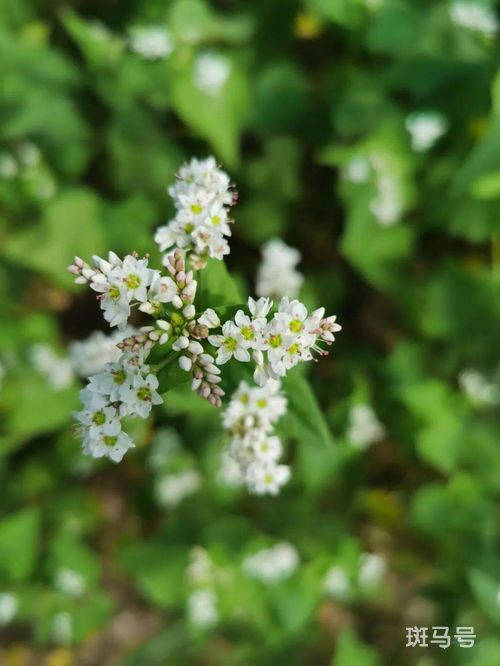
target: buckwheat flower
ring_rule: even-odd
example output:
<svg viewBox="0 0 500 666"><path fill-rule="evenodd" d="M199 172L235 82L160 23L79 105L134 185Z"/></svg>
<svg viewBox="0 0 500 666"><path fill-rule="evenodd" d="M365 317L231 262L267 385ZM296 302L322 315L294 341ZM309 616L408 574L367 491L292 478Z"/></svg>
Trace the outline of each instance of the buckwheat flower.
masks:
<svg viewBox="0 0 500 666"><path fill-rule="evenodd" d="M4 152L0 154L0 178L8 179L12 179L17 175L19 168L17 163L13 156L8 153Z"/></svg>
<svg viewBox="0 0 500 666"><path fill-rule="evenodd" d="M343 568L339 566L333 566L327 571L324 582L324 587L326 592L335 599L344 600L349 597L351 590L351 585L347 574Z"/></svg>
<svg viewBox="0 0 500 666"><path fill-rule="evenodd" d="M217 599L213 590L209 589L202 589L193 591L188 598L187 605L188 620L192 624L201 629L207 629L212 627L217 623L219 616L216 603Z"/></svg>
<svg viewBox="0 0 500 666"><path fill-rule="evenodd" d="M196 492L201 487L201 478L198 472L194 470L185 470L177 473L167 474L159 478L155 483L155 496L159 504L164 507L173 508L179 505L182 501Z"/></svg>
<svg viewBox="0 0 500 666"><path fill-rule="evenodd" d="M214 564L207 550L201 546L194 546L189 553L189 564L186 571L187 578L189 583L195 585L207 585L212 583L214 578Z"/></svg>
<svg viewBox="0 0 500 666"><path fill-rule="evenodd" d="M59 612L53 616L51 628L51 635L54 642L61 645L69 645L73 640L73 621L69 612Z"/></svg>
<svg viewBox="0 0 500 666"><path fill-rule="evenodd" d="M243 569L248 576L269 585L275 584L288 578L295 572L299 564L299 556L297 550L292 544L285 542L281 542L270 548L263 549L250 556L246 557L243 563Z"/></svg>
<svg viewBox="0 0 500 666"><path fill-rule="evenodd" d="M230 187L230 183L228 175L218 168L214 158L210 157L205 160L193 159L181 167L177 175L177 182L168 189L177 210L175 217L156 231L155 238L162 252L174 247L182 249L188 254L191 266L198 269L204 267L209 256L220 260L230 251L226 238L230 233L230 222L228 208L235 203L235 196Z"/></svg>
<svg viewBox="0 0 500 666"><path fill-rule="evenodd" d="M197 88L203 92L211 96L216 96L224 87L229 77L231 70L231 62L224 56L218 53L208 51L198 55L195 61L194 70L194 83Z"/></svg>
<svg viewBox="0 0 500 666"><path fill-rule="evenodd" d="M349 423L346 435L349 442L354 447L362 450L379 441L385 436L385 429L378 419L374 411L370 405L366 404L359 404L352 407L349 412Z"/></svg>
<svg viewBox="0 0 500 666"><path fill-rule="evenodd" d="M145 27L139 27L134 29L130 37L130 46L133 51L146 59L152 60L156 60L164 58L171 54L174 48L173 42L170 35L164 27L160 26L149 26Z"/></svg>
<svg viewBox="0 0 500 666"><path fill-rule="evenodd" d="M450 10L450 15L453 22L457 25L464 28L479 32L489 37L493 36L497 33L499 23L494 11L485 5L478 2L468 1L459 1L451 3Z"/></svg>
<svg viewBox="0 0 500 666"><path fill-rule="evenodd" d="M248 301L248 306L250 312L254 318L266 318L273 306L273 302L270 298L261 297L256 300L249 296Z"/></svg>
<svg viewBox="0 0 500 666"><path fill-rule="evenodd" d="M102 433L95 437L88 435L84 435L83 446L83 450L85 454L95 458L107 457L114 462L121 462L126 452L135 446L129 435L122 431L117 435L112 436Z"/></svg>
<svg viewBox="0 0 500 666"><path fill-rule="evenodd" d="M378 586L385 575L387 571L387 563L384 557L378 554L368 553L363 553L360 557L360 567L358 573L358 582L361 587L374 587Z"/></svg>
<svg viewBox="0 0 500 666"><path fill-rule="evenodd" d="M375 172L376 180L376 195L369 204L369 209L379 223L384 226L390 226L398 222L403 212L403 203L398 182L389 170L384 156L379 154L373 154L371 157L372 166Z"/></svg>
<svg viewBox="0 0 500 666"><path fill-rule="evenodd" d="M15 617L17 613L19 604L18 598L13 594L8 592L0 593L0 626L5 626L9 624Z"/></svg>
<svg viewBox="0 0 500 666"><path fill-rule="evenodd" d="M436 112L429 111L427 112L416 112L408 115L405 122L405 126L411 137L411 144L413 149L418 152L422 152L431 148L436 142L447 130L447 123L443 115Z"/></svg>
<svg viewBox="0 0 500 666"><path fill-rule="evenodd" d="M221 452L219 468L217 476L218 482L229 487L238 487L244 484L244 476L240 465L227 449Z"/></svg>
<svg viewBox="0 0 500 666"><path fill-rule="evenodd" d="M101 434L114 436L119 434L121 427L120 415L115 407L107 404L104 396L95 396L94 400L98 401L102 405L97 409L89 409L74 413L74 417L83 427L90 438L95 438L100 436Z"/></svg>
<svg viewBox="0 0 500 666"><path fill-rule="evenodd" d="M257 460L263 463L274 463L280 458L283 450L280 438L275 436L260 435L262 436L256 437L252 443L254 452Z"/></svg>
<svg viewBox="0 0 500 666"><path fill-rule="evenodd" d="M226 321L223 326L221 335L209 335L208 340L213 346L218 348L216 362L220 366L228 361L233 357L240 361L245 362L250 360L250 355L248 351L245 347L245 341L235 323L231 321Z"/></svg>
<svg viewBox="0 0 500 666"><path fill-rule="evenodd" d="M156 376L152 374L145 376L139 374L133 377L131 386L125 388L121 393L121 399L125 406L126 411L130 414L136 414L144 418L148 417L153 405L161 404L163 400L156 390L159 386L159 382Z"/></svg>
<svg viewBox="0 0 500 666"><path fill-rule="evenodd" d="M78 572L74 570L66 568L62 568L56 572L54 582L56 588L65 594L74 597L81 597L84 593L86 589L85 581L82 575Z"/></svg>
<svg viewBox="0 0 500 666"><path fill-rule="evenodd" d="M353 158L342 168L341 173L342 178L350 182L358 184L365 183L368 181L371 173L371 169L370 160L365 156L357 156Z"/></svg>
<svg viewBox="0 0 500 666"><path fill-rule="evenodd" d="M70 386L73 380L73 370L70 360L66 358L62 358L55 354L54 350L47 344L40 343L32 346L29 351L30 360L37 371L44 376L51 387L56 390L61 390Z"/></svg>
<svg viewBox="0 0 500 666"><path fill-rule="evenodd" d="M85 378L102 371L107 363L117 362L123 352L116 346L125 337L135 333L134 329L130 328L123 331L117 331L109 335L105 335L102 331L94 331L86 340L72 342L69 346L69 358L74 371L79 377Z"/></svg>
<svg viewBox="0 0 500 666"><path fill-rule="evenodd" d="M302 274L295 269L300 261L301 256L299 251L287 245L281 239L272 239L261 249L262 260L257 273L256 292L259 297L267 297L280 298L284 296L294 297L298 295L304 279Z"/></svg>
<svg viewBox="0 0 500 666"><path fill-rule="evenodd" d="M472 404L479 406L492 406L500 401L500 388L492 382L483 374L477 370L467 369L461 372L458 378L459 385L461 389L466 395Z"/></svg>
<svg viewBox="0 0 500 666"><path fill-rule="evenodd" d="M220 320L216 312L212 308L207 308L198 319L198 323L205 326L210 329L211 328L218 328L221 324Z"/></svg>
<svg viewBox="0 0 500 666"><path fill-rule="evenodd" d="M179 288L173 279L169 276L163 276L158 272L155 271L148 289L146 299L138 308L143 312L156 316L160 313L163 305L168 303L172 303L176 297L179 297Z"/></svg>
<svg viewBox="0 0 500 666"><path fill-rule="evenodd" d="M262 463L257 461L250 464L247 471L247 481L250 491L257 495L277 495L280 491L282 486L287 483L291 475L289 466L285 465L278 465L274 463Z"/></svg>

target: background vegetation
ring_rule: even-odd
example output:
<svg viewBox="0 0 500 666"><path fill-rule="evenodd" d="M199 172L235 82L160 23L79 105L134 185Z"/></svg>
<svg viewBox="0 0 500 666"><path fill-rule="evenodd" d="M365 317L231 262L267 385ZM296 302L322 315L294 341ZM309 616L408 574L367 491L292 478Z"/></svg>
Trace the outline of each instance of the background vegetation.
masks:
<svg viewBox="0 0 500 666"><path fill-rule="evenodd" d="M500 84L494 14L471 28L447 2L399 0L252 0L93 1L5 0L0 5L0 484L0 663L7 664L159 666L165 664L331 664L338 666L389 664L495 666L500 662L499 423ZM183 159L213 153L235 181L240 195L228 264L244 292L252 294L261 244L275 236L300 249L306 281L301 296L308 305L325 305L344 326L331 356L310 369L310 379L324 416L310 419L293 412L284 423L294 478L278 498L258 498L220 484L218 469L222 435L219 413L183 388L170 392L153 420L136 426L138 446L120 465L83 459L71 427L80 380L56 381L40 369L40 343L65 361L69 344L104 326L94 297L75 287L65 269L74 254L148 252L159 261L152 232L171 215L166 188ZM185 608L193 588L185 572L194 546L203 546L213 562L219 621L205 630L188 620ZM243 557L279 540L292 543L301 562L289 579L269 585L244 575ZM474 648L405 648L405 626L474 626L477 637ZM348 432L353 405L371 404L385 433L366 451L354 446ZM162 500L161 479L180 470L194 470L200 480L197 490L175 505ZM134 30L153 25L169 32L170 50L154 60L132 48ZM434 112L443 122L443 135L425 151L410 133L415 112ZM222 57L227 77L215 92L199 72L201 55ZM388 570L363 586L357 578L361 553L380 554ZM347 594L329 594L324 581L331 566L341 566L351 584ZM483 13L494 7L478 1L467 6Z"/></svg>

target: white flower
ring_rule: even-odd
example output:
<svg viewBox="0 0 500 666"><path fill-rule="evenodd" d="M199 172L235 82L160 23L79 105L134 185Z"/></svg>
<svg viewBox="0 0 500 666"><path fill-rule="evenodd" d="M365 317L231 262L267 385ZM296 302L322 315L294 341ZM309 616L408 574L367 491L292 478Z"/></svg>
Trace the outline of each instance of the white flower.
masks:
<svg viewBox="0 0 500 666"><path fill-rule="evenodd" d="M132 385L124 389L121 393L121 398L126 407L126 411L130 414L136 414L144 418L148 417L153 405L161 404L163 400L156 390L159 386L159 382L156 376L152 374L145 376L139 374L133 377Z"/></svg>
<svg viewBox="0 0 500 666"><path fill-rule="evenodd" d="M55 643L62 645L67 645L71 643L73 639L73 622L70 613L66 612L59 612L53 616L51 628L51 635Z"/></svg>
<svg viewBox="0 0 500 666"><path fill-rule="evenodd" d="M233 356L238 360L244 362L250 360L250 355L248 351L245 347L245 341L236 325L231 321L226 321L222 328L222 334L216 335L212 335L208 337L209 343L218 348L216 362L219 366L230 360Z"/></svg>
<svg viewBox="0 0 500 666"><path fill-rule="evenodd" d="M18 165L15 159L8 153L4 152L0 154L0 178L10 179L16 176L18 172Z"/></svg>
<svg viewBox="0 0 500 666"><path fill-rule="evenodd" d="M370 405L366 404L359 404L352 407L349 412L349 423L346 435L352 446L361 449L365 449L372 444L382 439L385 434L385 430L383 426L379 421L374 411Z"/></svg>
<svg viewBox="0 0 500 666"><path fill-rule="evenodd" d="M200 589L192 592L188 598L187 609L189 622L198 627L204 629L210 628L217 623L219 616L216 603L217 599L215 593L210 589Z"/></svg>
<svg viewBox="0 0 500 666"><path fill-rule="evenodd" d="M18 599L15 595L8 592L0 593L0 626L5 626L9 624L14 618L17 612L19 604Z"/></svg>
<svg viewBox="0 0 500 666"><path fill-rule="evenodd" d="M482 33L487 36L494 36L498 30L499 23L494 11L485 5L478 2L459 0L451 4L450 11L450 15L453 22L457 25L461 27Z"/></svg>
<svg viewBox="0 0 500 666"><path fill-rule="evenodd" d="M364 156L356 156L349 161L342 169L341 174L344 179L350 182L358 184L367 182L370 176L371 170L370 160Z"/></svg>
<svg viewBox="0 0 500 666"><path fill-rule="evenodd" d="M194 83L197 88L211 96L215 96L219 93L226 83L229 77L231 70L231 62L224 56L215 52L205 52L198 55L195 61L194 70Z"/></svg>
<svg viewBox="0 0 500 666"><path fill-rule="evenodd" d="M483 374L476 370L470 369L466 369L461 372L458 378L459 386L473 404L477 406L489 406L497 404L500 400L500 388L492 382Z"/></svg>
<svg viewBox="0 0 500 666"><path fill-rule="evenodd" d="M325 591L334 598L342 600L346 599L349 595L351 587L348 576L343 568L339 566L333 566L327 572L324 582Z"/></svg>
<svg viewBox="0 0 500 666"><path fill-rule="evenodd" d="M249 465L247 472L247 481L250 492L259 495L277 495L283 485L290 479L290 467L285 465L277 465L274 463L266 463L254 462Z"/></svg>
<svg viewBox="0 0 500 666"><path fill-rule="evenodd" d="M168 474L159 478L155 484L155 495L158 502L161 506L172 508L180 504L183 500L196 492L201 485L201 479L199 474L194 470L186 470L173 474Z"/></svg>
<svg viewBox="0 0 500 666"><path fill-rule="evenodd" d="M270 296L278 298L284 296L293 297L297 296L303 283L303 275L295 269L301 258L300 252L294 248L287 246L281 239L271 239L262 249L262 261L258 269L256 285L257 296L266 297Z"/></svg>
<svg viewBox="0 0 500 666"><path fill-rule="evenodd" d="M69 347L69 353L70 359L73 369L78 376L85 378L102 371L107 363L117 362L123 352L116 346L125 337L136 332L133 328L123 331L118 331L110 335L106 335L100 331L94 331L86 340L72 342Z"/></svg>
<svg viewBox="0 0 500 666"><path fill-rule="evenodd" d="M376 175L376 195L369 204L369 208L372 213L380 224L384 226L390 226L398 222L403 212L403 202L398 181L389 169L386 159L383 155L373 154L371 157L371 162Z"/></svg>
<svg viewBox="0 0 500 666"><path fill-rule="evenodd" d="M131 437L122 431L117 435L112 436L102 433L95 437L90 437L90 435L84 435L83 446L84 453L94 458L107 457L116 463L120 462L125 454L129 449L135 447Z"/></svg>
<svg viewBox="0 0 500 666"><path fill-rule="evenodd" d="M107 404L104 398L100 395L100 399L94 398L103 404L99 408L91 410L83 410L74 414L74 418L84 427L86 432L90 438L95 438L101 435L118 435L121 429L120 415L115 407Z"/></svg>
<svg viewBox="0 0 500 666"><path fill-rule="evenodd" d="M244 475L241 466L226 448L221 454L218 475L218 481L223 485L234 487L238 487L244 484Z"/></svg>
<svg viewBox="0 0 500 666"><path fill-rule="evenodd" d="M262 318L266 318L273 306L273 301L268 298L262 297L256 300L249 296L248 300L248 304L249 310L253 317L258 319Z"/></svg>
<svg viewBox="0 0 500 666"><path fill-rule="evenodd" d="M179 170L177 182L168 189L177 210L176 217L156 231L155 240L163 252L174 246L190 252L192 265L196 268L203 268L208 257L220 259L229 252L229 246L225 238L230 235L228 209L234 202L234 196L230 188L230 183L228 175L218 168L214 158L210 157L204 160L193 159Z"/></svg>
<svg viewBox="0 0 500 666"><path fill-rule="evenodd" d="M385 558L381 555L369 553L363 553L360 557L360 567L358 573L358 581L361 587L374 587L378 586L387 571L387 564Z"/></svg>
<svg viewBox="0 0 500 666"><path fill-rule="evenodd" d="M212 308L207 308L198 319L198 323L206 326L210 329L211 328L218 328L221 324L220 320L216 312Z"/></svg>
<svg viewBox="0 0 500 666"><path fill-rule="evenodd" d="M68 568L64 568L57 571L55 575L55 579L54 583L56 588L67 595L75 597L80 597L84 594L86 587L85 581L82 575L78 572Z"/></svg>
<svg viewBox="0 0 500 666"><path fill-rule="evenodd" d="M179 294L178 287L172 278L168 276L163 276L158 272L155 271L148 290L146 300L139 307L140 310L148 314L157 315L161 310L162 304L171 303Z"/></svg>
<svg viewBox="0 0 500 666"><path fill-rule="evenodd" d="M282 453L282 446L280 438L276 436L271 436L263 435L259 437L256 437L253 443L253 447L257 460L263 463L274 463L279 459Z"/></svg>
<svg viewBox="0 0 500 666"><path fill-rule="evenodd" d="M261 550L245 559L243 563L243 569L248 576L264 582L266 584L274 584L290 577L296 570L299 564L299 556L297 550L292 544L285 542L281 542L270 548Z"/></svg>
<svg viewBox="0 0 500 666"><path fill-rule="evenodd" d="M154 60L163 58L169 55L173 51L174 47L172 40L166 29L161 26L148 26L134 29L130 38L130 46L132 50L147 59Z"/></svg>
<svg viewBox="0 0 500 666"><path fill-rule="evenodd" d="M47 344L39 343L31 347L29 351L30 359L36 370L42 374L47 380L50 386L56 390L61 390L68 387L73 382L73 372L72 365L69 359L57 356L51 347Z"/></svg>
<svg viewBox="0 0 500 666"><path fill-rule="evenodd" d="M441 114L434 112L416 112L409 115L406 119L405 124L406 128L410 134L412 147L416 152L422 152L427 150L432 147L441 136L446 132L447 126L446 120Z"/></svg>

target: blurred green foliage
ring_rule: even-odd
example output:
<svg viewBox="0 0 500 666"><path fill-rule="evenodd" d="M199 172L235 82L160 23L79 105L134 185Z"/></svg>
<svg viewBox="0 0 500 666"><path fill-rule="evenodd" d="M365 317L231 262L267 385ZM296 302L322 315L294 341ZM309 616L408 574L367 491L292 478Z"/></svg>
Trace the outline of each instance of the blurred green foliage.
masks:
<svg viewBox="0 0 500 666"><path fill-rule="evenodd" d="M48 0L4 0L0 5L0 440L0 595L14 595L17 606L11 622L6 596L0 596L1 664L119 664L125 666L176 664L331 664L337 666L392 664L494 666L500 663L500 530L497 511L500 488L499 352L500 312L500 84L497 30L466 25L452 2L399 0L159 1L53 3ZM222 433L218 413L182 385L171 389L153 424L131 424L138 446L120 466L84 459L72 433L71 413L77 406L78 379L56 388L33 366L32 347L43 343L64 360L68 344L103 326L96 304L75 288L65 269L74 254L149 252L154 263L160 260L152 233L171 213L166 189L182 159L214 152L241 192L228 265L237 278L230 294L222 263L208 271L202 288L220 296L220 306L233 305L253 289L260 245L276 235L301 250L306 281L301 297L309 305L337 313L343 329L330 357L310 370L311 387L299 372L286 380L291 410L280 426L294 470L293 481L278 498L254 498L217 482ZM214 563L219 623L205 632L186 621L188 552L196 545L206 549ZM243 557L282 539L298 548L300 566L288 580L268 586L243 574ZM361 553L382 553L389 570L376 589L356 589L349 598L333 598L325 592L324 577L331 566L341 566L354 581ZM405 648L405 626L474 626L477 636L474 648ZM349 411L359 403L372 405L384 427L384 437L366 452L353 447L348 435ZM177 505L162 505L157 490L164 474L193 469L202 481L195 493ZM419 112L438 114L444 121L442 134L424 150L415 142L408 116ZM155 60L131 48L133 33L151 25L168 34L168 52ZM459 379L472 369L490 385L488 398ZM200 57L222 58L224 74L200 73ZM493 2L467 0L468 13L494 11Z"/></svg>

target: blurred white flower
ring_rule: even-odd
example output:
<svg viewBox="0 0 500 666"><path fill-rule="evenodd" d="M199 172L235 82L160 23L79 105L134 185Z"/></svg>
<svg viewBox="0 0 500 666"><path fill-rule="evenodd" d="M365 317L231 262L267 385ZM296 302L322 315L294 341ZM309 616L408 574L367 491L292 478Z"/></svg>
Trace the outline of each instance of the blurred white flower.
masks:
<svg viewBox="0 0 500 666"><path fill-rule="evenodd" d="M4 152L0 154L0 178L9 179L13 178L18 172L18 165L16 161L9 153Z"/></svg>
<svg viewBox="0 0 500 666"><path fill-rule="evenodd" d="M376 587L381 581L387 571L387 563L384 557L378 554L368 553L364 553L360 555L360 567L358 573L358 582L361 587Z"/></svg>
<svg viewBox="0 0 500 666"><path fill-rule="evenodd" d="M465 369L460 374L458 378L459 386L473 404L477 406L490 406L496 404L500 399L500 391L496 384L488 380L486 376L474 369Z"/></svg>
<svg viewBox="0 0 500 666"><path fill-rule="evenodd" d="M374 411L370 405L366 404L359 404L354 406L350 409L348 418L349 422L346 436L351 445L360 449L364 449L383 438L385 434L385 430L383 426L379 421Z"/></svg>
<svg viewBox="0 0 500 666"><path fill-rule="evenodd" d="M240 466L233 456L230 453L226 448L222 453L220 459L220 466L218 472L218 481L223 485L234 487L238 487L244 484L244 476Z"/></svg>
<svg viewBox="0 0 500 666"><path fill-rule="evenodd" d="M486 5L471 1L459 1L451 3L450 11L450 15L453 22L458 26L483 33L484 35L491 36L495 35L498 30L499 22L493 10Z"/></svg>
<svg viewBox="0 0 500 666"><path fill-rule="evenodd" d="M324 581L324 588L327 593L334 598L342 600L347 598L349 595L351 587L347 574L343 568L339 566L332 566L327 572Z"/></svg>
<svg viewBox="0 0 500 666"><path fill-rule="evenodd" d="M442 114L435 112L429 111L427 112L415 112L408 115L405 122L405 126L411 137L412 148L419 153L427 150L433 146L436 142L447 130L447 124L446 120Z"/></svg>
<svg viewBox="0 0 500 666"><path fill-rule="evenodd" d="M208 51L199 54L195 60L194 71L194 84L199 90L215 97L221 91L228 79L231 71L231 62L224 56L218 53Z"/></svg>
<svg viewBox="0 0 500 666"><path fill-rule="evenodd" d="M168 427L164 427L157 430L151 445L148 460L149 466L154 470L160 470L166 466L171 460L173 456L181 450L182 446L180 437L176 430Z"/></svg>
<svg viewBox="0 0 500 666"><path fill-rule="evenodd" d="M261 550L250 556L246 557L243 563L243 569L248 576L256 579L266 584L273 584L288 578L294 573L299 564L299 556L297 550L292 544L285 542L281 542L269 548Z"/></svg>
<svg viewBox="0 0 500 666"><path fill-rule="evenodd" d="M10 623L14 618L17 612L19 603L17 598L13 593L4 592L0 594L0 626L4 626Z"/></svg>
<svg viewBox="0 0 500 666"><path fill-rule="evenodd" d="M219 616L216 603L217 599L213 590L209 589L200 589L192 592L188 598L187 605L187 609L189 622L198 627L204 629L212 627L217 623Z"/></svg>
<svg viewBox="0 0 500 666"><path fill-rule="evenodd" d="M73 622L70 613L66 612L60 612L55 614L52 621L51 630L51 635L54 642L61 645L67 645L71 643L73 639Z"/></svg>
<svg viewBox="0 0 500 666"><path fill-rule="evenodd" d="M49 345L43 343L39 343L32 346L29 351L29 356L34 368L45 377L50 386L56 390L61 390L67 387L72 383L74 376L71 362L66 358L59 357Z"/></svg>
<svg viewBox="0 0 500 666"><path fill-rule="evenodd" d="M201 487L201 478L198 472L194 470L186 470L176 473L168 474L159 478L155 484L155 495L159 505L171 508L175 507L179 504L186 498L195 493Z"/></svg>
<svg viewBox="0 0 500 666"><path fill-rule="evenodd" d="M341 176L347 181L359 184L360 183L366 183L370 176L371 168L370 162L368 158L364 156L356 156L349 161L346 165L344 165L341 171Z"/></svg>
<svg viewBox="0 0 500 666"><path fill-rule="evenodd" d="M82 575L76 571L68 568L64 568L56 571L54 582L55 587L60 591L70 596L77 597L82 596L85 591L86 587L85 581Z"/></svg>
<svg viewBox="0 0 500 666"><path fill-rule="evenodd" d="M166 29L161 26L147 26L149 27L136 28L132 33L130 37L130 45L132 50L146 59L154 60L163 58L167 56L173 51L174 47L172 39Z"/></svg>
<svg viewBox="0 0 500 666"><path fill-rule="evenodd" d="M213 562L207 550L201 546L195 546L190 550L189 557L189 564L187 570L187 577L189 582L194 585L207 584L212 582L214 574L214 567Z"/></svg>
<svg viewBox="0 0 500 666"><path fill-rule="evenodd" d="M275 238L267 242L261 250L262 258L257 274L256 287L256 294L260 297L269 297L280 298L286 296L293 298L297 296L305 278L296 268L301 259L301 255L298 250L285 244L281 239Z"/></svg>
<svg viewBox="0 0 500 666"><path fill-rule="evenodd" d="M102 371L107 363L112 363L117 362L123 352L116 345L125 338L135 334L135 329L128 328L123 331L116 331L109 335L105 335L102 331L95 331L88 337L85 340L72 342L69 346L69 354L72 366L76 374L82 378L87 378Z"/></svg>
<svg viewBox="0 0 500 666"><path fill-rule="evenodd" d="M26 141L17 146L17 153L20 161L24 166L31 167L35 167L40 163L41 159L41 154L40 150L33 142Z"/></svg>

